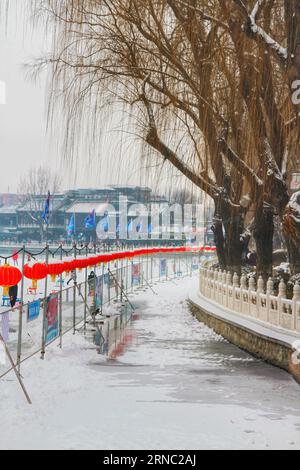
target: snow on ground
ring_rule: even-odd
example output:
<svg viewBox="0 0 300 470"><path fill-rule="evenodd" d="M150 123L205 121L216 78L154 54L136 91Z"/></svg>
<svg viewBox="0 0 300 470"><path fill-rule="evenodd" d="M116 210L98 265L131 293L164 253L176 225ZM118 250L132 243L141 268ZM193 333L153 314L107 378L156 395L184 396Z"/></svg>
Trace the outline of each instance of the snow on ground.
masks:
<svg viewBox="0 0 300 470"><path fill-rule="evenodd" d="M27 405L13 375L0 382L0 414L1 424L0 449L183 449L257 449L300 448L300 388L287 373L259 361L229 344L191 316L186 303L189 291L196 288L197 279L187 278L153 286L158 296L147 290L130 297L136 308L136 319L126 336L131 340L122 356L110 360L97 354L93 345L81 335L67 335L64 339L64 350L59 350L55 344L48 350L44 362L35 357L23 365L22 373L33 402L31 407Z"/></svg>

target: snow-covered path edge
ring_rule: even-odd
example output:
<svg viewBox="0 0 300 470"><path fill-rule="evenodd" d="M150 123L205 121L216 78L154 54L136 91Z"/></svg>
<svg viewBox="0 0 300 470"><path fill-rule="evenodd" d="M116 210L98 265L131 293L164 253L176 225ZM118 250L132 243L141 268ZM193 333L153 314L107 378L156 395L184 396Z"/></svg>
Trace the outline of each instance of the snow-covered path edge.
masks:
<svg viewBox="0 0 300 470"><path fill-rule="evenodd" d="M64 347L62 351L53 343L43 362L37 356L24 364L22 371L26 385L33 401L32 407L27 405L14 377L10 375L0 383L0 416L1 422L0 449L113 449L268 448L300 448L299 430L300 414L298 386L284 373L259 362L230 345L192 317L186 304L189 292L196 287L197 280L185 279L154 286L159 296L149 291L140 293L132 299L141 317L134 326L135 340L122 357L112 361L97 355L93 345L79 335L68 334L64 339ZM270 377L266 384L264 374Z"/></svg>

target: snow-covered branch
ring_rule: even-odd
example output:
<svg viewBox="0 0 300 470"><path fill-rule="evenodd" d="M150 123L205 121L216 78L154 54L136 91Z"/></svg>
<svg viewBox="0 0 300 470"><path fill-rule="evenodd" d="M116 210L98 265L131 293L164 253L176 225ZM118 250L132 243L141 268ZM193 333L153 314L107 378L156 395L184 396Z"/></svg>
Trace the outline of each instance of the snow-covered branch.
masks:
<svg viewBox="0 0 300 470"><path fill-rule="evenodd" d="M245 5L242 0L235 0L235 2L239 7L240 11L243 13L247 20L247 24L249 32L255 36L259 40L268 47L271 51L277 58L281 64L285 65L287 61L288 57L288 49L282 46L276 41L262 28L257 24L257 17L260 7L262 7L266 0L258 0L255 5L251 13L249 14Z"/></svg>
<svg viewBox="0 0 300 470"><path fill-rule="evenodd" d="M240 173L245 175L249 182L253 184L258 188L263 186L263 182L257 175L254 170L247 165L234 151L228 144L224 138L219 139L219 144L221 147L222 151L229 161L231 163L240 171Z"/></svg>

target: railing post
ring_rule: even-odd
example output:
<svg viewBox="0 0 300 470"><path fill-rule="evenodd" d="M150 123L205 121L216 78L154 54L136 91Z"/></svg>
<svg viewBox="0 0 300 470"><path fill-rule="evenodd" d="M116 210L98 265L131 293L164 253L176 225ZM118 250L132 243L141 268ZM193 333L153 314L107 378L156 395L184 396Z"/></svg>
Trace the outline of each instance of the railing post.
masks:
<svg viewBox="0 0 300 470"><path fill-rule="evenodd" d="M151 256L151 286L153 283L153 256Z"/></svg>
<svg viewBox="0 0 300 470"><path fill-rule="evenodd" d="M227 273L224 269L222 276L222 302L223 306L227 307L227 290L226 283L227 277Z"/></svg>
<svg viewBox="0 0 300 470"><path fill-rule="evenodd" d="M103 311L104 297L104 287L105 271L105 265L106 264L102 263L102 274L101 291L101 315L103 315Z"/></svg>
<svg viewBox="0 0 300 470"><path fill-rule="evenodd" d="M261 317L260 316L261 304L261 294L264 294L264 281L262 277L263 276L260 276L257 283L257 300L258 298L257 305L257 318Z"/></svg>
<svg viewBox="0 0 300 470"><path fill-rule="evenodd" d="M221 304L222 304L222 280L223 276L222 271L221 269L218 270L217 287L217 295L218 303Z"/></svg>
<svg viewBox="0 0 300 470"><path fill-rule="evenodd" d="M251 306L252 306L251 297L254 292L255 295L256 291L256 284L255 279L254 277L250 277L249 282L249 291L248 289L249 295L249 313L250 317L252 315L252 311Z"/></svg>
<svg viewBox="0 0 300 470"><path fill-rule="evenodd" d="M230 272L228 270L226 277L226 288L227 294L226 292L227 302L227 307L229 307L229 290L232 285L232 276Z"/></svg>
<svg viewBox="0 0 300 470"><path fill-rule="evenodd" d="M22 340L23 318L24 296L24 276L25 254L25 245L23 245L22 254L22 271L21 292L20 297L19 316L18 337L18 341L17 360L17 364L18 372L20 373L21 364L22 348Z"/></svg>
<svg viewBox="0 0 300 470"><path fill-rule="evenodd" d="M210 299L211 297L211 270L209 269L204 268L204 270L202 274L202 291L204 294L209 296Z"/></svg>
<svg viewBox="0 0 300 470"><path fill-rule="evenodd" d="M236 291L239 287L239 277L236 272L235 274L234 272L233 281L233 307L235 311L236 309Z"/></svg>
<svg viewBox="0 0 300 470"><path fill-rule="evenodd" d="M74 270L71 275L72 275L73 279L73 285L74 283L73 290L73 335L77 334L76 333L76 270ZM74 255L74 259L76 259L77 255L77 247L76 243L74 243L73 250Z"/></svg>
<svg viewBox="0 0 300 470"><path fill-rule="evenodd" d="M294 287L293 294L293 313L294 319L293 323L295 332L297 329L297 302L299 302L300 300L300 286L298 282L297 282Z"/></svg>
<svg viewBox="0 0 300 470"><path fill-rule="evenodd" d="M202 290L203 280L203 274L204 268L200 268L199 275L199 293L202 294L203 294Z"/></svg>
<svg viewBox="0 0 300 470"><path fill-rule="evenodd" d="M86 334L87 312L88 293L88 269L86 266L85 271L85 280L84 299L84 334ZM88 245L86 245L86 257L88 257Z"/></svg>
<svg viewBox="0 0 300 470"><path fill-rule="evenodd" d="M46 340L46 330L45 332L46 325L47 307L48 287L48 276L46 276L45 281L44 297L43 308L42 330L42 345L41 354L41 358L43 361L45 356ZM49 262L49 247L47 244L46 249L46 266L48 266Z"/></svg>
<svg viewBox="0 0 300 470"><path fill-rule="evenodd" d="M123 302L123 292L124 288L123 277L123 258L121 261L120 275L121 274L120 284L121 288L120 293L120 301Z"/></svg>
<svg viewBox="0 0 300 470"><path fill-rule="evenodd" d="M280 321L281 315L283 312L283 299L286 298L287 292L287 291L286 285L283 279L281 279L281 281L279 285L278 302L278 309L277 326L281 325L280 324Z"/></svg>
<svg viewBox="0 0 300 470"><path fill-rule="evenodd" d="M63 298L63 290L62 286L63 274L60 274L59 278L60 280L60 286L59 305L59 329L60 345L60 349L62 349L63 329L63 316L62 318L63 312L62 306ZM62 262L63 258L63 248L61 243L60 248L60 259Z"/></svg>
<svg viewBox="0 0 300 470"><path fill-rule="evenodd" d="M93 268L94 270L94 283L93 300L93 307L94 323L96 320L96 309L97 311L96 304L96 296L97 278L97 265L95 264ZM95 242L94 247L94 253L96 256L97 252L97 247Z"/></svg>
<svg viewBox="0 0 300 470"><path fill-rule="evenodd" d="M269 278L267 282L266 294L267 296L267 321L270 322L270 307L271 305L270 296L274 295L274 283L272 279L273 278Z"/></svg>
<svg viewBox="0 0 300 470"><path fill-rule="evenodd" d="M111 277L110 273L111 269L110 270L111 265L109 262L107 265L108 287L108 303L110 306L111 302L111 287L110 289L111 281Z"/></svg>
<svg viewBox="0 0 300 470"><path fill-rule="evenodd" d="M244 291L248 290L247 289L247 279L245 275L244 274L241 278L241 283L240 287L241 291L240 290L241 294L240 296L241 298L240 306L241 304L241 310L240 308L241 313L244 313L244 298L243 300Z"/></svg>
<svg viewBox="0 0 300 470"><path fill-rule="evenodd" d="M213 293L214 297L214 300L218 301L218 271L216 270L214 270L214 284L213 282L214 289L213 287L214 291Z"/></svg>

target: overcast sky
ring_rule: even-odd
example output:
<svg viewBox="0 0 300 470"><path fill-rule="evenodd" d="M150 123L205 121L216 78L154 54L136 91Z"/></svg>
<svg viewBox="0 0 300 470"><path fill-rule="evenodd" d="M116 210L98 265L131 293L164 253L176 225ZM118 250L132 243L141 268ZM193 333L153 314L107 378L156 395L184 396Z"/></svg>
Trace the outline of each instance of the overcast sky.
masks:
<svg viewBox="0 0 300 470"><path fill-rule="evenodd" d="M45 82L42 78L39 83L35 84L26 77L26 72L23 65L42 52L42 34L34 34L28 30L24 31L21 12L17 11L17 6L13 3L9 14L8 29L6 33L2 22L0 28L0 80L6 83L6 105L0 105L0 144L1 166L0 191L16 190L21 175L32 166L39 165L51 160L51 165L54 169L58 163L57 155L48 151L49 145L45 129ZM18 4L23 4L19 0Z"/></svg>
<svg viewBox="0 0 300 470"><path fill-rule="evenodd" d="M29 22L24 21L24 16L21 10L34 0L10 0L10 7L7 32L0 21L0 81L6 82L6 105L0 105L0 150L1 160L0 192L16 191L19 185L20 177L32 167L47 164L55 171L59 171L63 178L63 189L78 187L102 187L111 184L137 184L151 186L155 191L164 192L166 184L170 185L171 178L173 186L175 181L169 166L165 172L160 172L160 179L154 171L151 178L148 171L144 171L148 163L139 158L141 154L141 147L132 136L128 136L128 141L121 142L121 136L127 136L120 129L126 127L118 115L109 122L106 118L106 127L99 129L99 133L103 135L102 146L93 163L89 162L84 148L76 168L72 169L62 161L58 134L51 138L46 131L46 77L41 77L36 84L29 78L25 69L25 64L31 63L34 59L44 56L50 43L42 29L33 32ZM59 122L56 122L58 128L62 128Z"/></svg>
<svg viewBox="0 0 300 470"><path fill-rule="evenodd" d="M126 184L152 184L141 176L135 153L139 147L130 145L126 147L131 164L126 161L122 170L116 158L117 154L124 151L119 144L121 136L118 125L114 126L110 129L102 129L105 136L101 162L90 164L85 153L73 171L62 162L61 153L61 148L58 144L59 136L52 138L46 133L46 77L40 77L38 82L34 83L29 77L25 65L44 55L47 50L47 39L43 30L32 31L31 25L26 26L22 11L22 7L33 0L11 0L9 14L7 32L2 22L0 26L0 81L4 81L6 85L6 105L0 105L0 147L1 163L0 192L16 191L19 185L20 177L31 167L48 164L56 171L60 171L63 176L63 189L74 187L96 187L119 183ZM107 153L108 159L104 158Z"/></svg>

